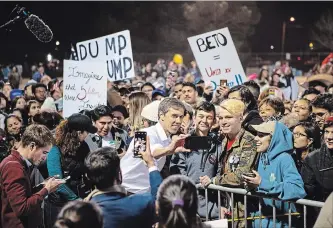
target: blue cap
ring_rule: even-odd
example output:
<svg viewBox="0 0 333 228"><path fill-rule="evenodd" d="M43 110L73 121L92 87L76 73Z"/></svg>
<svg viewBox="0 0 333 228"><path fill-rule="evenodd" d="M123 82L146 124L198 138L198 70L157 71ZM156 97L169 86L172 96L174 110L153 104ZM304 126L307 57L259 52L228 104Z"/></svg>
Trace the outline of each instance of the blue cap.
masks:
<svg viewBox="0 0 333 228"><path fill-rule="evenodd" d="M159 89L155 89L154 91L153 89L152 96L153 97L157 95L160 95L164 97L166 96L164 92L165 91L163 91Z"/></svg>
<svg viewBox="0 0 333 228"><path fill-rule="evenodd" d="M12 91L11 89L10 95L10 99L12 102L15 98L15 97L19 96L23 96L23 91L19 89L13 89Z"/></svg>

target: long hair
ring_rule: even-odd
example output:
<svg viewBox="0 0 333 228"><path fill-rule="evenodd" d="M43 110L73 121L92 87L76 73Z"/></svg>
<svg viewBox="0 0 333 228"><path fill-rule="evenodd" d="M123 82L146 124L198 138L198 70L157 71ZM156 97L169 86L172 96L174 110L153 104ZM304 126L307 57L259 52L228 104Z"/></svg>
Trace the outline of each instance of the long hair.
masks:
<svg viewBox="0 0 333 228"><path fill-rule="evenodd" d="M157 198L158 208L158 214L161 219L160 222L162 225L162 227L169 228L191 228L198 227L198 221L196 215L198 207L198 199L197 190L194 184L188 177L181 175L173 175L165 179L158 190Z"/></svg>
<svg viewBox="0 0 333 228"><path fill-rule="evenodd" d="M78 138L78 134L76 130L70 129L68 126L68 120L64 120L56 127L55 138L56 144L59 148L62 154L65 155L75 156L78 148L79 148L81 143L80 142Z"/></svg>
<svg viewBox="0 0 333 228"><path fill-rule="evenodd" d="M148 104L151 102L148 96L143 92L133 92L129 97L129 124L131 128L132 131L135 131L140 129L143 128L143 120L141 116L142 109Z"/></svg>
<svg viewBox="0 0 333 228"><path fill-rule="evenodd" d="M321 140L320 129L316 123L311 121L301 121L294 127L299 126L303 127L307 136L307 138L312 138L313 140L313 142L311 146L312 148L312 150L316 150L320 148L321 146Z"/></svg>

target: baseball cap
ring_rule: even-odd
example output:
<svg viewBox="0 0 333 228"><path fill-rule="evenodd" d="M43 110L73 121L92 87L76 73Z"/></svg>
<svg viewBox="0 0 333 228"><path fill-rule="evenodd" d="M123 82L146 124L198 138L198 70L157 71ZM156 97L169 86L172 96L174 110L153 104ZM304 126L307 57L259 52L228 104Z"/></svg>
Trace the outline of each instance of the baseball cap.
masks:
<svg viewBox="0 0 333 228"><path fill-rule="evenodd" d="M79 131L86 131L93 134L97 132L97 128L93 126L91 119L87 116L79 113L74 113L76 114L72 114L69 118L68 116L68 127L74 130Z"/></svg>
<svg viewBox="0 0 333 228"><path fill-rule="evenodd" d="M276 121L267 121L269 122L265 122L259 125L251 125L256 131L262 133L273 134L273 133L275 129Z"/></svg>
<svg viewBox="0 0 333 228"><path fill-rule="evenodd" d="M333 116L330 116L326 118L324 124L324 129L328 127L333 126Z"/></svg>
<svg viewBox="0 0 333 228"><path fill-rule="evenodd" d="M19 89L13 89L12 91L11 89L10 96L10 100L14 100L15 98L15 97L19 96L23 96L23 91Z"/></svg>
<svg viewBox="0 0 333 228"><path fill-rule="evenodd" d="M146 119L154 122L158 122L158 108L161 102L160 100L157 100L152 102L147 105L142 109L141 116Z"/></svg>
<svg viewBox="0 0 333 228"><path fill-rule="evenodd" d="M159 89L155 89L154 91L153 89L152 96L153 97L157 96L155 95L160 95L164 97L165 97L165 95L164 91L163 91Z"/></svg>

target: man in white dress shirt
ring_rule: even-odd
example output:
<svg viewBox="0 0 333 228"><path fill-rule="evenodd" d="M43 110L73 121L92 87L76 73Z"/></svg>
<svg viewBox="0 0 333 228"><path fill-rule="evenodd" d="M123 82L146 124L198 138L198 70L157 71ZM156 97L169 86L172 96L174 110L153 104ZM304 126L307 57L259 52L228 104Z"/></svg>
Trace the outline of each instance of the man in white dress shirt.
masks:
<svg viewBox="0 0 333 228"><path fill-rule="evenodd" d="M158 122L156 125L140 130L146 132L150 139L150 143L151 151L160 172L166 162L166 156L169 155L180 152L191 152L182 147L180 141L187 137L187 135L173 136L171 140L171 136L177 133L180 127L185 114L185 109L184 104L175 98L164 98L161 102L158 108ZM134 141L133 139L126 153L120 162L120 165L123 179L122 184L129 193L142 193L150 191L149 174L142 159L133 157Z"/></svg>

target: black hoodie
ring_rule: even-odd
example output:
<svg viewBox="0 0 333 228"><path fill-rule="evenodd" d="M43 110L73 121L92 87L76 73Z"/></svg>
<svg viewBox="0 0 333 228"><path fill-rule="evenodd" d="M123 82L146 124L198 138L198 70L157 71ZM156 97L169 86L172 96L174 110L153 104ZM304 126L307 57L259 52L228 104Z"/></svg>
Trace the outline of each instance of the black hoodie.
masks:
<svg viewBox="0 0 333 228"><path fill-rule="evenodd" d="M258 125L264 122L260 116L258 111L256 110L251 110L243 121L242 123L242 127L247 131L256 136L257 134L255 130L251 125Z"/></svg>

